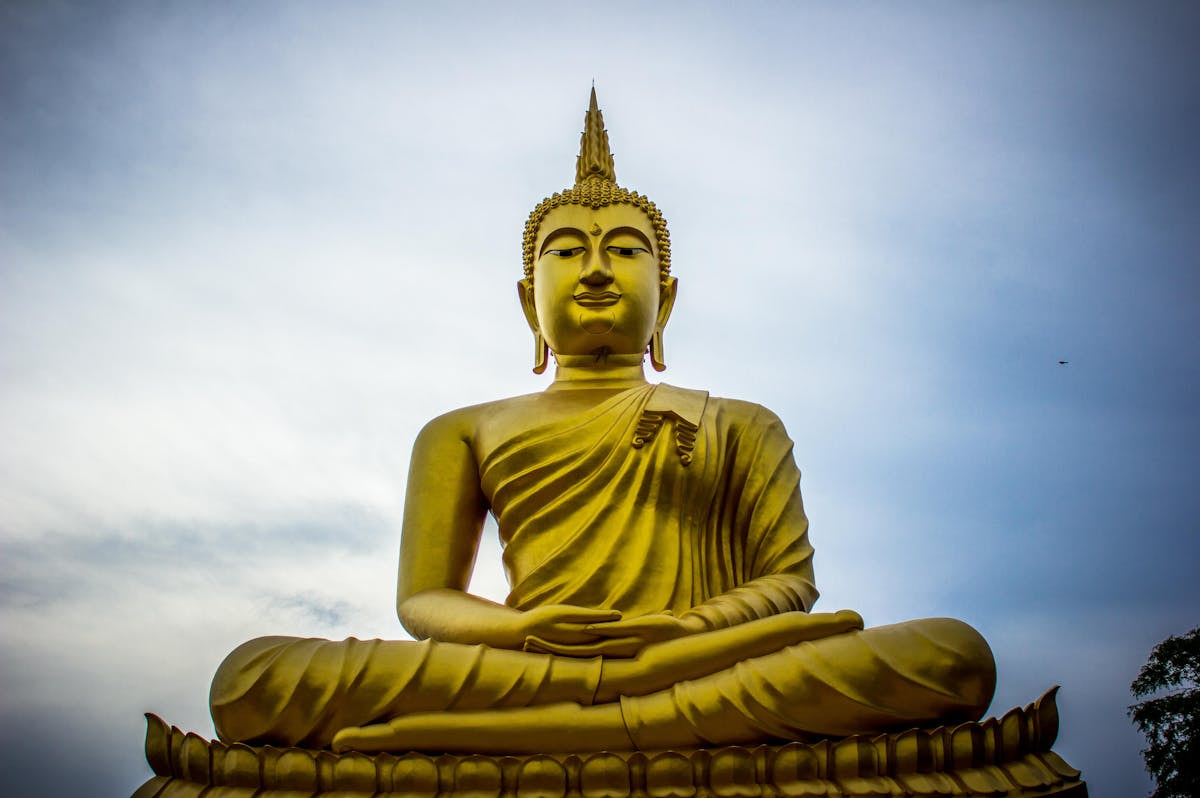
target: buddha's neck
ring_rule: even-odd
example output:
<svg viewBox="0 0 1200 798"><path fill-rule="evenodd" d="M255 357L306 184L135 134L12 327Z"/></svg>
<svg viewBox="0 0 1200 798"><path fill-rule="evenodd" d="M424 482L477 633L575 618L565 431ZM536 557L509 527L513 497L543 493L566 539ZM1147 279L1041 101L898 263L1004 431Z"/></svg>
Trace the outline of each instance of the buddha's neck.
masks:
<svg viewBox="0 0 1200 798"><path fill-rule="evenodd" d="M553 391L583 389L616 389L633 387L646 384L643 368L643 354L626 354L622 355L585 355L579 356L555 355L556 365L554 382L546 389Z"/></svg>

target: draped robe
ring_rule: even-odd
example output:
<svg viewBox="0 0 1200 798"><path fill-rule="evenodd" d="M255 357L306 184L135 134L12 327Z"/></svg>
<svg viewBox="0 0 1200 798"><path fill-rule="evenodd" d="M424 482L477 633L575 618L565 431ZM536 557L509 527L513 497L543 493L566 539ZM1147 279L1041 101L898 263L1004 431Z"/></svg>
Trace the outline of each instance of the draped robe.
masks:
<svg viewBox="0 0 1200 798"><path fill-rule="evenodd" d="M647 385L619 393L583 414L524 431L497 446L480 464L481 485L498 522L511 589L507 604L520 610L559 603L620 610L626 618L668 611L699 614L711 630L812 606L817 594L791 442L778 418L760 406L667 386ZM990 701L995 680L994 663L985 642L971 627L952 619L926 619L799 643L648 695L620 697L621 714L633 748L655 748L685 737L694 745L737 743L878 731L923 723L979 718ZM214 678L210 702L218 734L225 740L325 746L339 729L421 712L534 707L562 701L591 704L600 676L602 662L433 641L336 641L275 637L252 640L229 655Z"/></svg>
<svg viewBox="0 0 1200 798"><path fill-rule="evenodd" d="M791 444L778 417L760 406L731 400L710 399L704 392L649 385L619 393L581 417L547 424L514 436L486 456L480 468L483 491L497 517L511 591L506 603L521 610L556 603L620 610L627 617L671 611L678 614L694 610L712 629L784 611L808 610L816 598L808 531Z"/></svg>

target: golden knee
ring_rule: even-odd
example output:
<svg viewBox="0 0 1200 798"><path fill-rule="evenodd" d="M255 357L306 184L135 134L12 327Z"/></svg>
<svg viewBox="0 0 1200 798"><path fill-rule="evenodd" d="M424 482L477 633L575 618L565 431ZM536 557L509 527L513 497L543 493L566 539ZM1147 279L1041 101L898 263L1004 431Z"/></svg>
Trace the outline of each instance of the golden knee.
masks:
<svg viewBox="0 0 1200 798"><path fill-rule="evenodd" d="M280 649L300 639L283 636L269 636L252 639L235 648L222 662L215 673L210 690L209 705L217 735L223 741L242 741L255 739L260 736L268 722L262 707L261 684L270 677L270 664Z"/></svg>
<svg viewBox="0 0 1200 798"><path fill-rule="evenodd" d="M984 637L968 623L952 618L930 618L911 622L919 634L928 641L927 652L932 657L930 666L936 673L937 682L956 695L961 705L963 718L973 720L980 718L992 700L996 683L996 667L993 654Z"/></svg>

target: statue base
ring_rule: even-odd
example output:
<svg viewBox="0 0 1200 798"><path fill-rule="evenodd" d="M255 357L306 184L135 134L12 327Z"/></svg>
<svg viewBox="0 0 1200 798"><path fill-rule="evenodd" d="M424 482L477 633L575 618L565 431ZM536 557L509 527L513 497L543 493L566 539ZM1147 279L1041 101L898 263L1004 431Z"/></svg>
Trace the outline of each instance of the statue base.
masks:
<svg viewBox="0 0 1200 798"><path fill-rule="evenodd" d="M1031 705L976 723L816 742L649 752L612 752L510 756L334 753L326 750L228 745L183 732L149 713L145 754L155 774L132 798L281 798L394 796L476 798L515 796L602 798L610 797L803 796L1004 796L1086 798L1088 790L1079 773L1050 749L1058 732L1057 686Z"/></svg>

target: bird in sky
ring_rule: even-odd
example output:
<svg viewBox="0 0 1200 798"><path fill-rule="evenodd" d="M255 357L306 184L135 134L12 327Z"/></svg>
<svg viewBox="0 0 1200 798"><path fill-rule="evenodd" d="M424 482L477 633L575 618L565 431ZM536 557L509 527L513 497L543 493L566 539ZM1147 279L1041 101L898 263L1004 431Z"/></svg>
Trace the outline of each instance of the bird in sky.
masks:
<svg viewBox="0 0 1200 798"><path fill-rule="evenodd" d="M1060 360L1056 362L1059 364L1057 365L1064 366L1066 365L1070 362L1065 360Z"/></svg>

